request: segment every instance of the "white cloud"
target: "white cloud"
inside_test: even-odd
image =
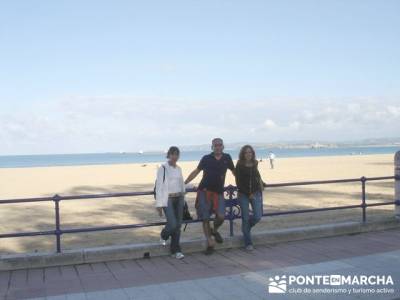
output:
[[[393,117],[395,118],[399,118],[400,116],[400,105],[398,106],[394,106],[390,105],[385,108],[387,108],[387,112]]]
[[[227,141],[265,142],[300,139],[329,140],[356,139],[374,137],[398,136],[398,126],[400,119],[400,99],[285,99],[281,98],[253,101],[249,100],[233,101],[193,101],[182,99],[118,96],[103,96],[101,97],[69,97],[49,102],[42,102],[30,107],[25,106],[8,112],[4,110],[0,115],[0,130],[1,154],[46,153],[128,151],[135,151],[141,149],[162,149],[171,144],[183,145],[208,143],[213,136],[222,136]]]
[[[269,119],[265,120],[264,125],[265,128],[270,129],[274,129],[278,128],[278,125],[273,121],[274,120]]]
[[[289,124],[289,128],[296,130],[300,129],[301,125],[301,123],[297,121],[295,121]]]

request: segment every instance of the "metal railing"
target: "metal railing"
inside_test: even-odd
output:
[[[58,254],[62,251],[61,242],[61,238],[63,234],[71,234],[87,232],[105,231],[148,227],[153,226],[161,226],[166,224],[166,222],[154,222],[150,223],[119,225],[63,229],[61,225],[60,212],[60,202],[64,201],[124,197],[148,196],[155,194],[151,191],[147,192],[113,193],[102,194],[82,195],[62,196],[57,194],[52,197],[45,197],[14,199],[0,200],[0,205],[9,204],[47,202],[54,202],[55,216],[55,223],[54,230],[40,231],[23,232],[0,234],[0,239],[6,238],[42,236],[54,235],[56,240],[56,250]],[[263,213],[263,217],[327,211],[361,208],[362,212],[362,221],[366,223],[366,211],[368,207],[372,207],[388,205],[400,205],[400,200],[381,203],[377,203],[367,204],[366,189],[366,183],[370,181],[395,180],[400,180],[398,176],[388,176],[384,177],[365,177],[348,179],[317,181],[294,182],[271,184],[266,184],[266,189],[282,187],[330,184],[344,183],[361,182],[361,203],[357,205],[353,205],[326,207],[311,209],[303,209],[283,211],[267,213]],[[229,221],[230,236],[234,236],[234,220],[242,217],[237,199],[237,188],[231,185],[225,188],[225,194],[226,206],[225,219]],[[202,222],[199,220],[194,220],[190,221],[184,221],[184,223],[191,223]],[[186,192],[196,192],[196,189],[190,189]]]

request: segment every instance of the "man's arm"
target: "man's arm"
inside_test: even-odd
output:
[[[239,168],[237,163],[235,170],[235,174],[234,177],[235,175],[235,180],[236,186],[237,188],[240,184],[240,181]]]
[[[201,171],[201,170],[197,168],[193,171],[192,171],[185,181],[184,183],[187,184],[191,182]]]
[[[228,167],[231,171],[234,177],[236,177],[235,167],[232,159],[230,155],[229,156],[229,163]]]

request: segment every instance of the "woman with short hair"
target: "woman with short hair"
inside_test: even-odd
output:
[[[161,165],[159,169],[158,168],[155,190],[156,206],[160,217],[164,212],[167,222],[167,223],[161,232],[161,241],[163,245],[166,245],[166,241],[171,238],[170,250],[172,255],[178,259],[184,258],[180,245],[180,236],[184,204],[185,186],[181,169],[177,164],[180,155],[180,151],[178,147],[173,146],[169,148],[167,155],[167,162]]]

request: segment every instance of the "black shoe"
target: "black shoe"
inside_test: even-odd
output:
[[[214,250],[214,247],[208,246],[204,252],[205,255],[209,255],[213,254]]]
[[[223,243],[223,239],[221,235],[219,234],[220,233],[214,230],[211,230],[211,234],[213,235],[216,242],[220,244]]]

